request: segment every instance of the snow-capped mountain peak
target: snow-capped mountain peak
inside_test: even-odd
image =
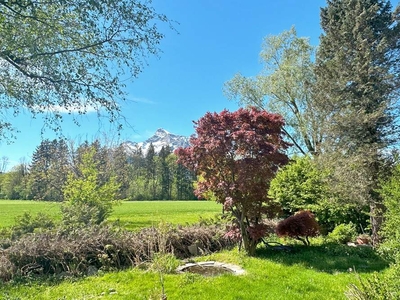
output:
[[[189,137],[178,135],[171,133],[164,129],[160,128],[155,132],[155,134],[143,142],[138,142],[140,143],[128,141],[124,143],[124,145],[128,151],[135,151],[141,148],[144,155],[146,154],[151,144],[152,144],[156,153],[158,153],[163,147],[170,146],[172,151],[180,147],[184,148],[189,146]]]

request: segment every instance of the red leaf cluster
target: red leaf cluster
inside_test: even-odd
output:
[[[286,236],[290,237],[295,238],[303,242],[304,244],[309,245],[310,243],[308,237],[318,236],[319,232],[319,226],[314,216],[311,212],[307,210],[302,211],[298,212],[294,215],[287,218],[279,222],[276,229],[276,232],[278,236],[282,237]]]
[[[288,159],[284,151],[290,145],[282,139],[284,121],[280,115],[270,113],[253,108],[247,109],[242,108],[237,111],[231,112],[225,110],[220,113],[208,113],[195,123],[196,135],[190,138],[190,147],[177,149],[178,162],[192,170],[202,177],[197,186],[196,195],[200,197],[206,192],[212,191],[219,202],[223,204],[228,197],[234,205],[239,202],[243,205],[248,205],[249,210],[253,210],[253,202],[267,202],[267,192],[270,181],[274,176],[279,167],[287,163]],[[258,205],[254,209],[260,209]]]
[[[211,191],[217,202],[224,204],[224,209],[232,214],[241,228],[241,232],[246,234],[248,239],[257,242],[252,236],[258,239],[260,232],[258,225],[261,221],[263,213],[273,213],[275,206],[269,198],[267,193],[272,179],[280,167],[288,163],[288,158],[284,151],[291,145],[283,140],[283,131],[284,121],[280,115],[270,113],[252,107],[231,112],[225,110],[220,113],[207,113],[199,120],[195,124],[196,135],[192,136],[190,140],[190,147],[176,150],[179,163],[196,172],[199,178],[195,192],[199,199]]]

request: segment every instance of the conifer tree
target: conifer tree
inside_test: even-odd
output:
[[[377,231],[381,214],[377,209],[381,202],[375,190],[378,184],[378,177],[381,170],[380,163],[384,152],[394,141],[396,114],[394,106],[399,87],[398,74],[399,31],[400,27],[397,21],[397,15],[393,13],[390,1],[374,0],[328,0],[328,5],[321,10],[321,24],[323,31],[316,64],[316,87],[317,109],[326,113],[327,119],[323,122],[326,126],[323,130],[325,135],[323,148],[322,162],[333,170],[334,185],[340,192],[344,192],[353,199],[362,202],[367,201],[370,206],[374,242],[378,241]]]
[[[30,170],[30,192],[34,199],[42,200],[61,201],[63,200],[62,188],[66,181],[66,175],[70,167],[68,159],[69,152],[66,143],[63,139],[55,140],[51,141],[46,139],[42,141],[33,154]]]

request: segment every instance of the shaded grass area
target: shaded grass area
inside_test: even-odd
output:
[[[122,201],[114,207],[112,214],[108,220],[111,222],[119,222],[121,226],[131,230],[135,230],[154,225],[158,225],[162,221],[174,224],[196,223],[202,218],[206,219],[214,217],[217,213],[221,212],[221,205],[211,201]],[[48,214],[56,220],[60,220],[61,216],[60,207],[61,203],[54,202],[34,201],[8,200],[0,200],[0,227],[8,227],[15,224],[15,218],[26,212],[35,215],[40,212]]]
[[[343,272],[347,272],[368,273],[382,270],[388,266],[387,262],[381,257],[370,247],[352,247],[341,244],[324,244],[321,240],[315,239],[312,245],[307,247],[302,245],[294,245],[291,253],[279,252],[268,248],[258,247],[256,255],[261,258],[271,260],[286,266],[301,266],[307,269],[314,270],[321,272],[332,274]]]
[[[238,276],[230,274],[226,274],[215,277],[203,277],[197,274],[186,273],[182,274],[168,274],[164,276],[165,292],[169,299],[227,300],[254,299],[346,299],[345,293],[348,289],[349,284],[357,282],[357,275],[345,267],[354,265],[361,266],[360,258],[375,260],[375,255],[371,249],[358,249],[351,253],[341,251],[342,247],[335,245],[329,247],[337,251],[334,256],[321,245],[313,247],[299,246],[295,253],[282,253],[260,247],[256,257],[247,257],[236,250],[224,251],[195,259],[203,261],[209,260],[220,261],[239,265],[245,269],[246,274]],[[130,270],[104,274],[78,279],[69,279],[62,281],[45,282],[35,281],[25,284],[16,282],[0,286],[0,298],[9,300],[24,299],[30,300],[45,299],[160,299],[161,287],[159,273],[134,268]],[[368,268],[359,270],[358,275],[362,277],[370,276],[370,272],[383,270],[386,266],[385,262],[379,259],[374,263],[368,264]],[[333,262],[323,267],[325,261]]]

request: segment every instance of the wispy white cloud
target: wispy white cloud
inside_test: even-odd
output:
[[[98,111],[98,109],[93,106],[89,105],[90,106],[69,106],[51,105],[53,106],[46,107],[45,110],[50,112],[61,113],[73,113],[71,114],[82,112],[89,113],[93,113]]]
[[[86,113],[84,114],[94,113],[99,111],[99,109],[92,105],[89,105],[82,102],[81,104],[77,103],[70,105],[60,106],[62,105],[48,105],[44,106],[42,105],[38,105],[32,108],[36,111],[53,113],[66,114],[71,114]]]
[[[133,97],[131,100],[134,102],[142,103],[147,104],[156,104],[156,102],[146,98],[142,97]]]

